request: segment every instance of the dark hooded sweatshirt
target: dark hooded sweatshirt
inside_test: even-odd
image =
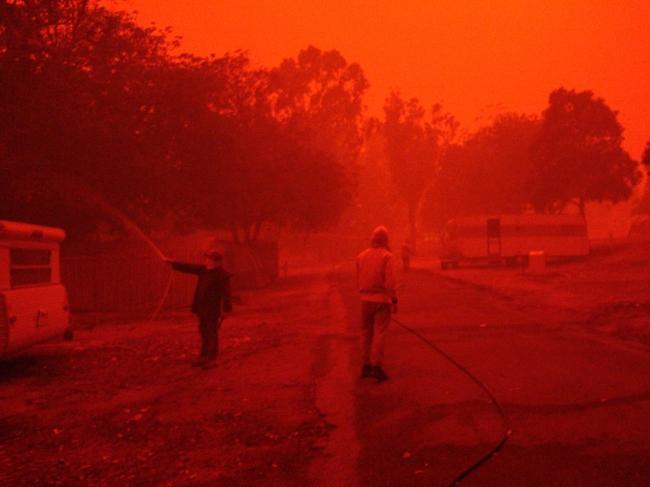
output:
[[[196,315],[208,318],[218,319],[221,313],[223,303],[223,311],[229,312],[232,308],[230,282],[231,274],[227,272],[222,268],[207,269],[204,265],[191,264],[182,262],[173,262],[172,267],[174,270],[197,275],[198,279],[192,303],[191,310]]]

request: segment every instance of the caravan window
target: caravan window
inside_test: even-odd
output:
[[[10,249],[10,267],[11,287],[17,287],[50,283],[52,278],[51,255],[51,250],[31,249]]]

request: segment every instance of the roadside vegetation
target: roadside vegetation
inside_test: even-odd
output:
[[[481,212],[541,212],[584,211],[588,201],[619,202],[628,200],[642,181],[641,159],[647,168],[649,149],[637,160],[623,149],[624,131],[613,108],[595,93],[559,87],[550,94],[547,108],[540,114],[502,113],[473,133],[467,133],[440,103],[430,109],[396,91],[387,95],[382,120],[368,116],[363,99],[369,83],[360,64],[347,60],[341,52],[309,46],[275,66],[254,66],[246,51],[200,56],[182,51],[182,41],[169,29],[141,25],[135,14],[114,10],[92,0],[38,0],[27,2],[1,0],[0,15],[0,191],[11,196],[3,205],[3,217],[65,227],[72,237],[96,232],[111,221],[82,195],[97,192],[145,228],[184,233],[200,228],[228,228],[235,242],[257,241],[267,228],[310,233],[333,228],[353,230],[378,199],[404,208],[397,220],[414,244],[421,229],[437,231],[452,216]]]

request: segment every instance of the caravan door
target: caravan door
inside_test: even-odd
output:
[[[500,257],[502,249],[501,242],[501,222],[499,218],[487,218],[487,253],[488,257]]]

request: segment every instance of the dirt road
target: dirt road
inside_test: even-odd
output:
[[[392,327],[387,345],[386,368],[392,380],[380,385],[358,379],[358,304],[351,267],[342,266],[334,272],[293,277],[266,291],[242,295],[244,301],[224,324],[220,367],[208,372],[190,368],[197,341],[195,325],[187,314],[156,323],[114,324],[78,332],[74,343],[43,345],[3,363],[0,372],[0,484],[21,485],[413,486],[445,485],[499,439],[500,420],[482,392],[449,364],[399,327]],[[468,485],[644,486],[650,484],[650,354],[643,348],[566,323],[566,316],[549,305],[528,305],[484,288],[455,282],[427,270],[417,270],[405,276],[399,319],[411,324],[467,366],[493,390],[509,416],[514,434],[502,453],[463,482]]]

